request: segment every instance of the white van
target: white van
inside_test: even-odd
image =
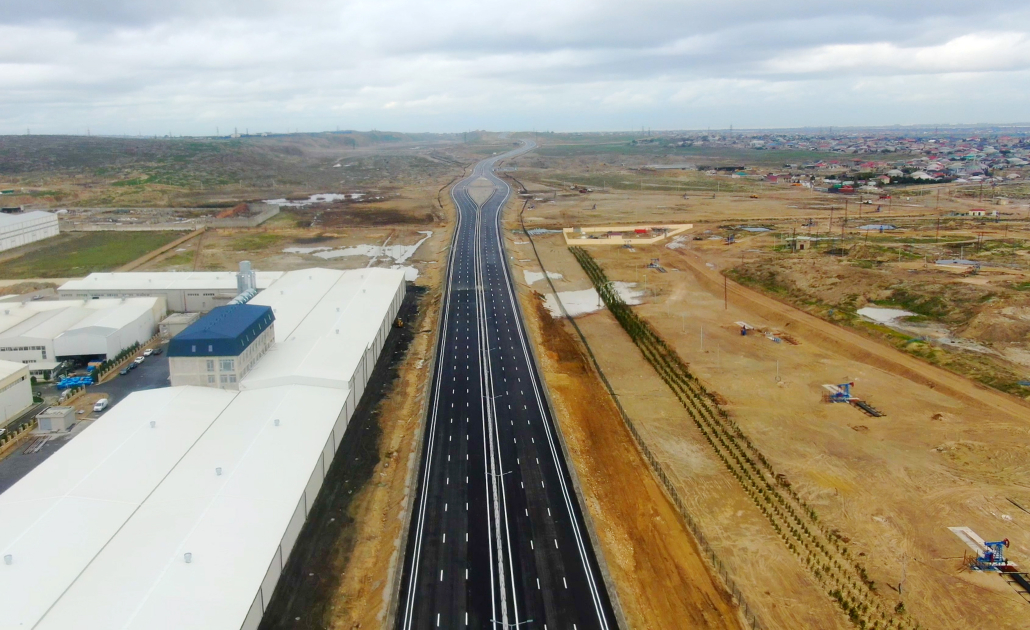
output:
[[[109,399],[103,398],[95,402],[93,408],[93,412],[103,412],[107,408],[109,403]]]

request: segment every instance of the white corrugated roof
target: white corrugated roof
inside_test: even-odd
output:
[[[108,328],[116,330],[136,320],[144,313],[154,308],[158,298],[150,297],[134,297],[91,300],[45,300],[24,302],[0,308],[0,343],[3,339],[21,337],[41,339],[53,339],[70,330],[92,327]]]
[[[44,219],[50,219],[57,220],[56,215],[41,211],[32,211],[28,212],[13,214],[0,213],[0,230],[4,230],[9,229],[22,223]]]
[[[0,497],[0,554],[13,554],[12,565],[0,564],[0,630],[19,628],[103,630],[114,628],[145,630],[221,630],[241,627],[347,401],[349,375],[339,366],[325,364],[329,356],[353,369],[378,330],[403,279],[403,271],[364,270],[344,272],[315,270],[290,273],[272,307],[280,307],[283,325],[276,321],[278,350],[267,352],[257,367],[291,361],[269,372],[263,386],[234,392],[192,386],[133,392]],[[316,387],[305,375],[323,369],[328,377]],[[274,386],[277,377],[292,381],[288,386]]]
[[[20,371],[27,368],[26,364],[4,360],[0,360],[0,381],[18,373]]]
[[[216,630],[240,628],[346,399],[346,393],[323,388],[287,387],[239,393],[181,458],[42,619],[37,629],[61,629]],[[154,391],[135,393],[130,398],[152,398]],[[197,388],[173,388],[186,390],[183,395],[192,398]],[[191,564],[184,561],[185,551],[192,554]],[[107,413],[120,412],[120,404]]]
[[[347,271],[316,269],[290,272],[249,302],[271,306],[275,315],[276,344],[266,353],[269,360],[262,360],[240,383],[241,390],[289,384],[309,384],[330,387],[346,387],[383,320],[398,289],[404,282],[404,271],[374,268]]]
[[[157,389],[129,396],[59,451],[0,496],[0,553],[13,555],[12,565],[0,564],[0,592],[6,593],[0,612],[0,628],[33,628],[123,526],[233,398],[235,393],[205,388]]]
[[[85,278],[68,281],[60,287],[58,291],[135,291],[158,290],[235,290],[237,286],[237,273],[227,272],[127,272],[93,273]],[[256,271],[257,289],[264,289],[281,276],[284,272],[272,271]]]

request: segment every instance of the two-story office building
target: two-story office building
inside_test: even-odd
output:
[[[213,309],[209,314],[185,329],[171,340],[168,347],[171,386],[189,385],[238,390],[240,380],[248,373],[274,342],[274,315],[270,306],[246,304],[232,304]]]

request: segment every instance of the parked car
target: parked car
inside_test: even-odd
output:
[[[124,375],[128,374],[132,367],[132,365],[131,365],[122,369],[119,373],[120,375]]]
[[[136,364],[140,364],[145,361],[145,357],[143,356],[138,356],[134,359],[133,363]]]
[[[139,364],[139,363],[134,361],[127,366],[127,369],[132,370],[137,368]]]
[[[151,356],[154,352],[154,350],[149,348],[145,350],[144,349],[143,356],[146,357]]]
[[[153,354],[156,355],[161,355],[163,352],[163,348],[161,347],[157,347],[157,348],[153,350]]]
[[[110,400],[106,398],[102,398],[95,402],[93,407],[93,411],[98,413],[103,411],[107,408]]]

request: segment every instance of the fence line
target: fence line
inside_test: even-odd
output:
[[[529,240],[545,278],[555,297],[563,316],[575,329],[586,350],[597,373],[616,406],[624,423],[633,437],[635,444],[648,462],[651,468],[707,558],[742,611],[751,630],[763,629],[757,615],[748,603],[734,581],[729,576],[724,565],[708,542],[696,520],[690,514],[659,460],[653,453],[626,412],[600,365],[586,337],[574,319],[567,311],[542,261],[532,236],[525,227],[521,211],[520,220],[523,231]]]

